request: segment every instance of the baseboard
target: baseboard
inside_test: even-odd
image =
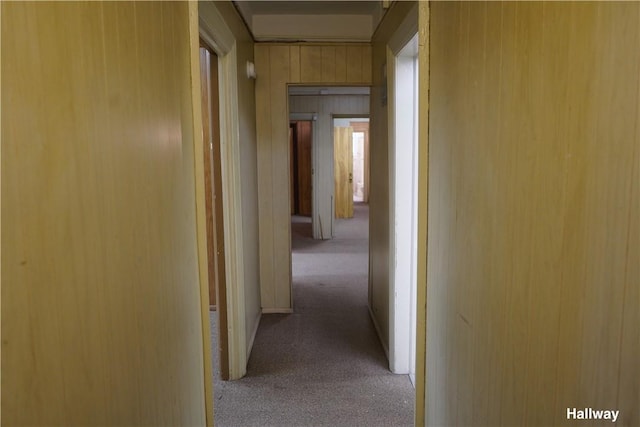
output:
[[[255,339],[259,326],[261,318],[261,314],[259,311],[258,313],[255,320],[254,321],[254,325],[253,330],[251,334],[247,349],[247,360],[249,360],[249,356],[250,356]]]
[[[389,353],[388,346],[386,345],[384,340],[382,336],[381,330],[372,310],[370,305],[368,305],[368,309],[370,317],[374,325],[377,335],[385,353],[388,361],[389,359]]]
[[[289,314],[293,313],[293,309],[291,308],[262,308],[262,313],[265,314]]]

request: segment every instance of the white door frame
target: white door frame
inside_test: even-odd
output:
[[[392,372],[400,374],[409,374],[415,386],[416,344],[417,284],[418,172],[418,97],[417,84],[418,24],[417,9],[409,13],[389,42],[387,52],[389,83],[389,154],[390,230],[389,287],[389,365]],[[410,98],[414,102],[407,102]]]
[[[199,35],[214,51],[218,57],[220,105],[220,141],[222,186],[223,190],[222,199],[223,212],[227,301],[229,364],[230,380],[239,379],[246,374],[247,352],[244,285],[243,242],[240,167],[240,151],[238,109],[238,75],[236,39],[213,2],[198,2],[199,24]],[[198,237],[199,251],[201,269],[206,273],[206,233],[199,232]],[[204,195],[196,197],[198,212],[205,212]],[[206,315],[208,323],[208,307]]]

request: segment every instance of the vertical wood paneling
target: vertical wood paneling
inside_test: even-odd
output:
[[[290,65],[289,72],[290,76],[289,83],[300,83],[301,79],[301,71],[300,46],[290,46]]]
[[[322,67],[321,82],[336,82],[336,48],[333,46],[321,46],[322,63]]]
[[[388,122],[388,104],[382,102],[383,91],[387,92],[388,100],[393,95],[386,90],[394,88],[392,84],[388,85],[383,79],[382,69],[387,62],[386,40],[376,40],[373,44],[372,67],[374,71],[370,97],[370,166],[372,173],[370,178],[371,192],[369,196],[369,205],[370,209],[369,224],[369,308],[378,326],[383,347],[388,349],[389,343],[389,308],[390,302],[389,279],[389,226],[390,222],[389,213],[389,197]]]
[[[363,50],[361,47],[351,46],[346,46],[346,81],[350,83],[362,81],[363,79],[363,69],[365,68],[363,65]]]
[[[257,72],[261,74],[256,80],[256,128],[258,133],[257,144],[258,195],[258,205],[260,220],[259,224],[260,248],[260,260],[261,303],[262,307],[275,307],[275,286],[268,286],[269,283],[274,283],[274,275],[273,248],[274,230],[272,224],[273,187],[272,182],[272,165],[271,108],[270,103],[271,99],[270,46],[256,44],[254,50],[254,56]]]
[[[346,73],[346,46],[335,46],[335,81],[342,82],[347,82]]]
[[[272,89],[270,107],[271,111],[272,163],[272,181],[274,188],[272,195],[274,199],[272,209],[273,215],[272,219],[274,227],[273,257],[274,263],[274,279],[276,283],[290,283],[291,277],[290,239],[284,238],[287,234],[281,234],[280,230],[290,230],[290,218],[288,208],[291,196],[288,191],[289,167],[288,123],[287,90],[286,85],[289,80],[289,46],[270,46],[270,80]],[[276,307],[286,307],[291,305],[291,296],[290,287],[283,286],[275,288],[275,301]]]
[[[349,84],[366,85],[371,83],[363,69],[371,68],[366,51],[369,47],[362,44],[346,45],[342,44],[317,45],[255,44],[255,60],[258,77],[256,84],[256,110],[258,150],[259,213],[260,219],[260,271],[262,306],[264,311],[287,311],[291,309],[290,213],[288,116],[287,105],[287,83],[310,84]],[[316,179],[321,183],[314,191],[322,196],[318,207],[326,234],[330,230],[331,218],[331,205],[330,196],[333,191],[333,167],[330,172],[318,170]],[[322,156],[331,165],[333,157],[332,147],[325,147],[319,144],[313,147],[314,156]],[[357,59],[351,62],[351,70],[348,75],[347,50]],[[299,79],[297,67],[299,51]]]
[[[197,52],[197,38],[189,40],[194,12],[187,3],[70,3],[2,3],[2,11],[2,311],[2,422],[7,425],[89,425],[97,422],[110,425],[205,425],[205,383],[196,228],[194,163],[202,148],[194,139],[195,106],[200,103],[190,84],[198,81],[198,70],[190,61]]]
[[[301,72],[301,82],[322,82],[322,46],[300,46]]]
[[[636,425],[639,420],[639,389],[638,342],[640,266],[639,164],[640,86],[640,5],[633,3],[432,3],[430,25],[428,246],[426,416],[429,425],[544,425],[583,424],[566,418],[567,407],[620,410],[620,425]]]
[[[362,48],[361,79],[363,81],[372,81],[372,68],[371,64],[372,58],[372,46],[365,46]]]

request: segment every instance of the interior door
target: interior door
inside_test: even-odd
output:
[[[299,121],[296,123],[297,149],[297,164],[298,214],[305,216],[312,216],[312,153],[312,121]]]
[[[294,132],[295,124],[291,123],[289,129],[289,141],[290,149],[289,153],[290,157],[290,209],[291,216],[292,215],[296,214],[296,207],[297,195],[296,191],[295,178],[296,163],[295,156],[296,150],[294,138]]]
[[[353,189],[352,185],[353,179],[353,151],[352,142],[353,128],[349,127],[334,127],[334,172],[335,188],[334,192],[335,206],[335,218],[353,218]]]

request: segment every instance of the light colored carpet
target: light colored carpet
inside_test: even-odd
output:
[[[336,221],[336,238],[324,242],[311,239],[311,225],[308,218],[294,217],[292,225],[294,314],[285,315],[263,315],[248,365],[248,375],[240,381],[220,382],[217,369],[214,385],[215,426],[407,426],[413,423],[414,390],[407,375],[392,375],[367,310],[368,238],[368,206],[357,204],[354,219]]]

